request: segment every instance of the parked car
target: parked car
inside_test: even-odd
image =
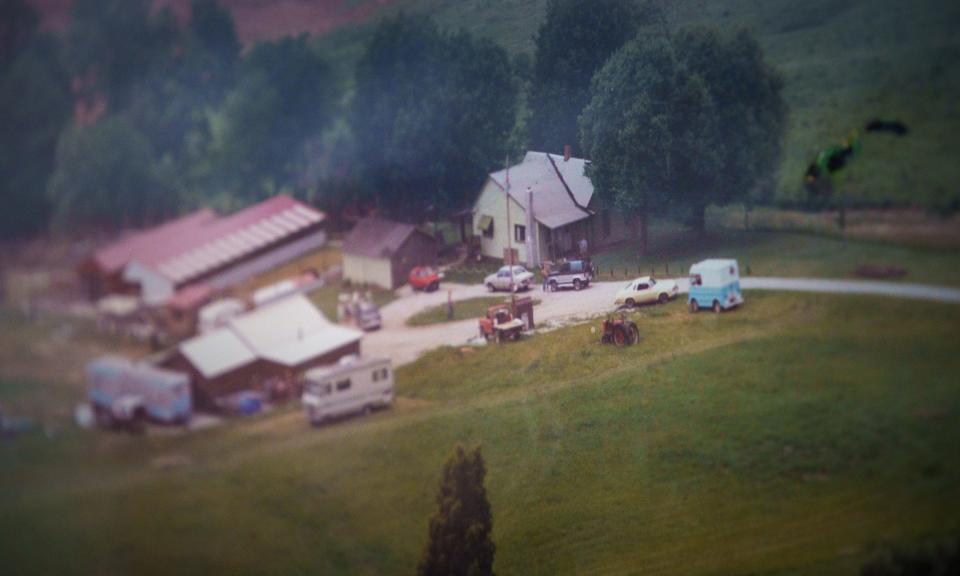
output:
[[[380,330],[382,321],[379,309],[371,300],[362,300],[356,305],[354,313],[354,319],[357,327],[364,331]]]
[[[529,289],[533,283],[534,275],[522,266],[514,265],[512,268],[512,275],[510,266],[504,266],[495,273],[490,275],[485,278],[484,283],[490,291],[503,290],[516,292]]]
[[[592,263],[588,260],[584,259],[565,261],[550,269],[546,279],[545,288],[551,291],[555,291],[560,288],[571,287],[578,291],[588,286],[594,277]]]
[[[691,312],[696,312],[703,308],[710,308],[716,313],[738,306],[743,303],[739,280],[739,271],[737,261],[732,259],[709,259],[697,263],[691,266],[689,278],[690,284],[688,303]]]
[[[632,308],[638,305],[652,303],[658,303],[662,304],[677,296],[679,289],[677,283],[670,279],[657,280],[648,276],[644,276],[632,280],[616,294],[614,304],[619,307],[624,306],[628,308]]]
[[[349,356],[332,366],[307,370],[302,401],[308,420],[314,425],[319,425],[332,418],[354,413],[366,414],[375,409],[389,407],[394,399],[394,377],[390,360],[386,358],[361,359],[356,356]]]
[[[408,281],[412,289],[430,292],[436,291],[439,287],[440,282],[444,275],[431,267],[423,266],[413,268],[408,275]]]

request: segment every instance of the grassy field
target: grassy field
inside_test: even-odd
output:
[[[632,278],[653,271],[660,276],[686,275],[692,263],[708,257],[730,257],[738,259],[743,275],[801,277],[854,278],[858,266],[901,267],[907,274],[897,281],[960,286],[960,250],[914,248],[879,242],[847,241],[832,237],[807,234],[733,230],[710,230],[702,240],[684,229],[667,224],[652,227],[648,257],[638,257],[638,242],[628,242],[594,256],[599,270],[599,280]]]
[[[479,297],[454,302],[453,318],[447,318],[447,304],[435,306],[422,311],[412,316],[405,323],[410,326],[423,326],[475,318],[483,317],[489,307],[509,302],[511,298],[502,296],[491,296],[487,297]],[[539,305],[541,300],[533,299],[533,306]]]
[[[910,134],[902,139],[886,135],[863,136],[863,150],[838,184],[850,203],[920,205],[938,208],[957,207],[960,164],[953,160],[959,153],[960,109],[955,105],[960,88],[960,38],[955,32],[960,24],[960,4],[946,0],[924,0],[908,3],[892,0],[815,0],[799,3],[788,0],[680,0],[666,3],[670,27],[704,24],[726,30],[748,28],[756,33],[770,62],[785,76],[784,96],[790,108],[782,169],[772,197],[779,202],[797,202],[803,198],[802,177],[807,165],[821,149],[841,141],[852,129],[862,130],[870,118],[900,119],[910,127]],[[402,11],[429,14],[448,30],[462,28],[497,41],[512,53],[533,54],[533,37],[543,19],[547,0],[457,0],[403,0],[390,3],[380,13],[387,15]],[[348,75],[373,27],[370,23],[351,28],[343,28],[318,40],[319,46]]]
[[[747,305],[733,313],[688,315],[680,302],[635,313],[645,339],[640,346],[622,350],[600,345],[588,325],[568,327],[512,345],[471,350],[443,348],[398,371],[398,402],[391,410],[314,431],[294,408],[189,436],[157,434],[142,438],[95,432],[64,432],[51,441],[38,434],[0,443],[0,553],[6,569],[18,574],[79,573],[212,573],[411,573],[422,548],[442,461],[456,443],[481,444],[489,464],[488,489],[493,508],[498,574],[608,573],[683,574],[851,574],[877,545],[934,538],[960,531],[960,460],[956,459],[960,417],[960,308],[883,299],[747,293]],[[35,387],[54,386],[55,380],[38,380]],[[3,363],[0,380],[9,380]]]

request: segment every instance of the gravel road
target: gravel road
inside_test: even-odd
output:
[[[414,361],[427,351],[443,345],[464,345],[478,334],[476,319],[419,327],[405,326],[406,319],[427,308],[444,304],[447,300],[449,290],[454,301],[490,295],[483,285],[458,285],[444,283],[439,291],[432,293],[413,293],[407,286],[399,290],[399,298],[381,309],[383,329],[365,336],[361,347],[365,354],[390,357],[397,366]],[[767,278],[754,277],[740,279],[743,290],[764,290],[873,295],[914,299],[960,304],[960,289],[907,283],[799,278]],[[579,292],[568,290],[553,293],[541,291],[539,287],[532,289],[528,294],[542,301],[534,310],[537,323],[564,323],[586,318],[611,311],[615,293],[627,282],[615,282],[598,282]],[[686,293],[689,285],[684,277],[677,280],[681,293]]]

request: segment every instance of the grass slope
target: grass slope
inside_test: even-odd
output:
[[[442,462],[455,443],[482,444],[489,464],[488,487],[494,514],[498,574],[604,573],[689,574],[742,573],[851,573],[877,543],[909,541],[959,531],[960,474],[955,441],[960,433],[960,394],[953,377],[960,368],[960,309],[892,300],[747,293],[747,306],[733,313],[688,315],[680,302],[637,313],[645,339],[640,346],[623,350],[599,345],[589,326],[572,326],[513,345],[478,350],[442,349],[398,372],[399,401],[393,410],[312,431],[297,410],[287,411],[194,435],[136,438],[100,433],[66,433],[51,442],[38,435],[0,444],[0,556],[15,573],[165,573],[175,565],[178,573],[410,573],[422,547]]]
[[[786,204],[803,199],[802,177],[807,164],[822,149],[843,139],[853,129],[861,129],[871,117],[898,118],[910,125],[911,133],[906,139],[877,134],[863,137],[863,154],[854,160],[838,185],[853,203],[911,205],[944,208],[959,203],[960,164],[954,161],[959,152],[960,110],[956,103],[960,88],[960,37],[955,32],[960,25],[960,4],[946,0],[922,0],[906,3],[895,0],[813,0],[798,3],[791,0],[681,0],[665,3],[672,27],[702,24],[730,31],[746,26],[757,34],[770,62],[783,73],[790,114],[782,168],[773,198]],[[463,28],[496,41],[513,53],[533,53],[533,38],[544,16],[546,0],[457,0],[403,0],[391,3],[380,12],[386,16],[402,10],[432,15],[441,25],[451,29]],[[318,41],[340,63],[356,59],[372,24],[342,29]]]
[[[686,275],[692,263],[710,257],[730,257],[738,259],[743,275],[760,276],[854,278],[857,266],[900,267],[907,271],[906,275],[894,281],[960,286],[960,255],[959,251],[916,248],[864,241],[846,241],[832,237],[795,233],[781,233],[749,231],[716,230],[699,239],[689,231],[666,224],[653,230],[648,257],[638,257],[638,242],[627,242],[594,257],[602,281],[631,278],[654,271],[659,276]]]

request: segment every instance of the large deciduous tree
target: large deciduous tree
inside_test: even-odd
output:
[[[469,452],[458,446],[444,465],[443,476],[437,496],[438,511],[429,521],[429,539],[418,567],[418,575],[423,576],[492,576],[495,546],[491,539],[492,525],[492,515],[484,484],[486,465],[479,447]]]
[[[0,67],[0,164],[0,198],[4,199],[3,209],[0,213],[0,237],[5,238],[26,236],[43,229],[47,222],[49,207],[45,192],[48,178],[53,169],[56,144],[61,131],[69,119],[72,107],[68,76],[61,63],[61,44],[55,37],[42,35],[31,39],[28,45],[20,47],[20,51],[8,65]]]
[[[91,98],[104,97],[110,110],[119,110],[125,107],[138,80],[146,76],[157,67],[162,67],[174,54],[177,35],[176,21],[169,9],[165,8],[153,13],[150,0],[76,0],[71,7],[71,18],[67,33],[68,48],[67,59],[74,77],[83,80],[83,96]]]
[[[356,90],[350,115],[359,170],[368,198],[394,217],[414,222],[426,220],[431,209],[438,214],[464,207],[472,198],[487,172],[502,161],[508,149],[510,132],[514,124],[517,92],[510,62],[504,49],[463,32],[448,34],[440,31],[431,20],[403,15],[382,22],[367,45],[356,71]]]
[[[535,42],[535,58],[531,91],[529,98],[530,116],[528,123],[529,144],[534,149],[558,153],[566,145],[572,145],[575,153],[580,153],[577,118],[590,99],[590,80],[608,58],[636,34],[641,17],[633,2],[618,0],[549,0],[547,7],[546,18],[538,31]]]
[[[57,167],[49,182],[48,193],[54,212],[53,224],[59,229],[110,228],[155,222],[173,213],[177,209],[179,196],[173,176],[164,172],[156,161],[149,141],[123,117],[110,116],[88,127],[73,127],[63,132],[57,147]]]
[[[780,79],[763,61],[758,45],[744,32],[728,40],[712,32],[699,29],[677,34],[671,38],[636,38],[615,54],[593,80],[591,101],[580,117],[582,143],[593,162],[587,171],[602,197],[641,217],[641,251],[646,251],[646,220],[653,214],[669,206],[688,211],[696,230],[703,231],[706,204],[745,197],[777,169],[785,106],[780,95]]]
[[[714,134],[711,146],[717,155],[718,166],[701,185],[681,188],[678,192],[685,195],[695,229],[702,231],[704,226],[704,214],[707,204],[743,200],[749,203],[755,199],[761,199],[772,191],[782,154],[782,145],[786,127],[786,105],[782,95],[783,81],[778,72],[764,60],[762,49],[752,34],[744,29],[727,38],[708,28],[693,28],[679,33],[675,39],[675,46],[679,57],[689,71],[703,79],[714,103]]]
[[[227,97],[214,144],[219,158],[220,184],[239,192],[248,198],[257,198],[298,184],[305,166],[314,159],[308,155],[309,143],[317,139],[330,123],[337,99],[333,74],[328,64],[310,45],[306,35],[255,45],[240,64],[237,86]]]

